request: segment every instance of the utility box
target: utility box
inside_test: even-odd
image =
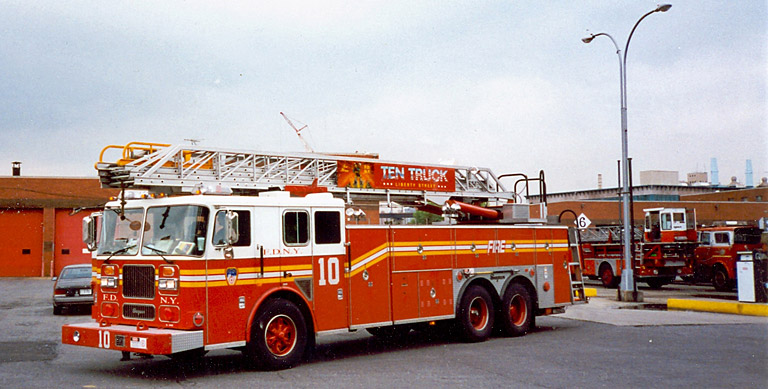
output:
[[[752,252],[738,252],[739,258],[737,262],[737,270],[738,300],[741,302],[768,302],[768,294],[767,290],[768,286],[768,258],[765,253],[754,251]]]

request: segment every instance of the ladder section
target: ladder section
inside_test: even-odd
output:
[[[103,160],[107,149],[119,149],[121,146],[109,146],[102,151],[100,161],[96,164],[102,187],[144,189],[155,192],[176,193],[191,193],[202,185],[221,184],[230,187],[235,193],[245,194],[285,187],[317,187],[341,196],[396,201],[428,199],[440,204],[449,198],[469,200],[514,200],[514,194],[506,191],[497,178],[488,168],[409,164],[366,158],[310,153],[287,154],[255,152],[184,145],[149,144],[135,142],[122,147],[122,157],[112,162]]]
[[[583,279],[580,251],[579,248],[579,231],[574,228],[569,228],[569,247],[571,251],[571,262],[569,262],[569,268],[571,287],[571,302],[574,304],[582,304],[587,302],[585,291],[585,285]]]

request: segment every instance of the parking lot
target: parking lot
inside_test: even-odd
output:
[[[453,387],[479,386],[484,387],[615,387],[619,386],[716,387],[730,386],[759,387],[768,383],[768,373],[765,368],[768,357],[768,318],[699,312],[666,312],[658,303],[664,295],[685,296],[718,296],[725,300],[735,300],[736,293],[717,294],[709,286],[671,285],[658,292],[641,288],[647,298],[644,304],[619,303],[614,300],[615,292],[593,284],[599,294],[587,305],[570,307],[564,315],[537,318],[537,330],[521,338],[494,338],[483,343],[467,344],[444,337],[413,332],[404,342],[389,343],[376,340],[364,331],[321,338],[314,356],[305,363],[290,370],[271,372],[254,370],[246,366],[239,352],[223,350],[210,352],[201,362],[184,364],[159,356],[149,359],[134,356],[131,361],[121,362],[119,352],[60,345],[60,325],[91,320],[87,312],[66,312],[60,316],[53,316],[50,300],[52,281],[45,279],[0,278],[0,387],[179,387],[247,386],[272,387],[290,385],[294,387],[398,387],[423,385]]]

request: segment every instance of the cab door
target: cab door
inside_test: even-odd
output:
[[[206,319],[206,344],[219,344],[243,341],[251,305],[255,302],[250,292],[251,286],[247,285],[247,280],[258,267],[254,231],[254,208],[233,207],[228,209],[220,208],[214,212],[207,257],[205,264],[206,312],[203,313]],[[235,212],[238,216],[238,239],[231,245],[227,244],[225,232],[226,212]],[[187,314],[192,315],[194,311]]]
[[[311,299],[314,306],[317,331],[323,331],[347,328],[349,324],[348,319],[348,306],[350,299],[346,270],[347,256],[343,237],[344,221],[341,208],[325,207],[312,207],[310,216],[312,257],[309,266],[313,293]],[[297,286],[301,287],[299,278],[296,278]]]

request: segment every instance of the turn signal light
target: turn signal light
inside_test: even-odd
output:
[[[119,306],[115,303],[111,303],[106,302],[102,303],[101,312],[102,317],[106,317],[113,318],[117,317],[118,307]]]
[[[176,271],[175,267],[169,266],[162,266],[161,269],[161,273],[162,277],[171,277],[175,276]]]
[[[115,276],[117,273],[117,266],[113,265],[103,265],[102,268],[102,275],[111,276]]]
[[[160,321],[165,322],[178,322],[180,318],[180,311],[178,307],[172,306],[161,306],[159,310],[159,317]]]

